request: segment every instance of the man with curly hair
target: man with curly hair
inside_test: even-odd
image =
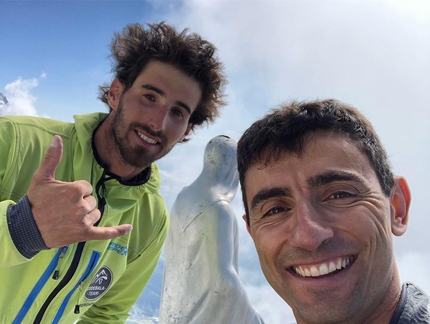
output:
[[[263,272],[268,282],[292,309],[298,324],[358,323],[375,324],[413,324],[430,323],[429,298],[419,287],[409,282],[401,284],[393,249],[393,235],[402,236],[407,228],[411,198],[408,184],[403,177],[394,175],[388,162],[387,155],[372,125],[357,109],[336,100],[323,100],[311,102],[284,104],[253,124],[238,141],[238,168],[245,211],[244,220],[256,247]]]
[[[69,123],[41,118],[18,116],[0,117],[0,239],[3,249],[0,259],[0,323],[124,323],[129,315],[129,311],[147,283],[158,261],[169,224],[168,215],[164,201],[159,194],[160,178],[159,171],[154,162],[168,153],[176,143],[188,141],[187,137],[197,126],[213,122],[223,104],[223,90],[226,80],[214,46],[199,36],[186,30],[179,32],[165,23],[147,25],[146,29],[140,24],[128,25],[121,34],[116,34],[111,45],[115,77],[111,84],[100,87],[100,99],[109,106],[109,114],[97,113],[75,116],[75,123]]]

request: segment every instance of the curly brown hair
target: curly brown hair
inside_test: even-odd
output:
[[[212,123],[220,114],[219,108],[225,105],[224,96],[224,88],[227,81],[226,77],[223,73],[223,65],[215,55],[216,49],[211,43],[201,38],[198,34],[188,32],[188,28],[179,33],[173,27],[162,22],[157,24],[147,24],[148,30],[138,23],[128,25],[123,29],[122,34],[116,32],[110,46],[114,62],[112,71],[119,80],[125,87],[125,91],[131,87],[138,76],[150,61],[159,61],[173,66],[194,79],[201,85],[202,97],[196,109],[191,116],[189,122],[196,126]],[[108,105],[107,97],[110,85],[105,84],[99,87],[99,99]]]

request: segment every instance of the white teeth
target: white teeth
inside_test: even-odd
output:
[[[320,267],[320,271],[319,269],[320,275],[324,275],[329,273],[329,270],[327,265],[326,264],[322,264]]]
[[[322,276],[328,274],[337,270],[340,270],[345,268],[351,263],[351,259],[349,258],[338,258],[338,260],[336,261],[331,261],[328,263],[322,263],[319,267],[317,266],[305,267],[299,266],[301,267],[293,267],[294,271],[298,274],[303,277],[315,277]]]
[[[301,276],[305,276],[305,271],[300,267],[296,270],[298,270],[298,272]]]
[[[336,270],[336,266],[332,260],[329,265],[329,272],[332,272]]]
[[[310,270],[312,276],[315,277],[320,275],[320,274],[319,272],[315,266],[312,266]]]
[[[345,262],[345,267],[347,267],[350,263],[350,259],[346,259]]]
[[[155,140],[150,138],[139,132],[137,132],[140,138],[141,138],[145,141],[151,144],[155,144],[158,142]]]
[[[340,270],[342,267],[342,263],[341,265],[342,260],[340,259],[338,259],[336,267],[336,269]]]

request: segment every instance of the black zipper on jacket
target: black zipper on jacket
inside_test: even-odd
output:
[[[36,324],[40,324],[43,317],[49,305],[52,301],[57,295],[69,282],[73,277],[78,267],[82,254],[84,247],[86,242],[78,242],[76,250],[69,268],[63,278],[50,294],[43,304],[38,313],[33,323]],[[98,221],[93,226],[97,226],[100,222],[104,212],[104,208],[106,204],[106,200],[104,196],[105,188],[105,182],[110,179],[106,177],[106,170],[107,169],[103,168],[103,173],[96,185],[96,193],[98,200],[98,206],[97,206],[100,211],[101,215]],[[95,149],[94,140],[94,136],[97,129],[93,132],[92,141],[92,149],[97,161],[99,160],[97,152]],[[102,188],[102,192],[100,195],[100,188]]]
[[[80,242],[77,246],[72,262],[67,272],[63,278],[60,282],[47,298],[42,306],[39,311],[35,319],[34,324],[40,324],[46,310],[51,302],[64,286],[70,281],[77,269],[84,246],[86,242]]]

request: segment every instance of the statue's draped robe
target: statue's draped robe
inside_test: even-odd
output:
[[[249,301],[238,275],[238,223],[234,212],[230,204],[237,190],[238,184],[235,157],[235,143],[230,138],[228,144],[224,138],[209,142],[208,147],[217,151],[215,155],[211,150],[206,149],[205,166],[200,176],[192,184],[181,191],[174,203],[171,213],[171,223],[165,245],[165,267],[160,312],[160,324],[246,324],[263,323]]]

